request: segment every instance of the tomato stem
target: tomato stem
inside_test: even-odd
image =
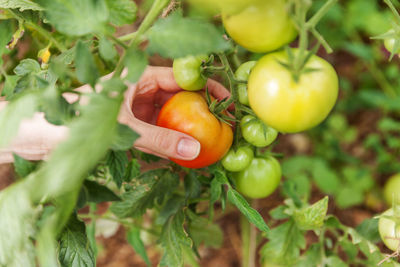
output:
[[[397,24],[400,24],[400,16],[398,12],[395,7],[391,1],[392,0],[384,0],[384,2],[391,10],[395,17]]]

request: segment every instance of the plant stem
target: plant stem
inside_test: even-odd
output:
[[[171,0],[155,0],[151,8],[135,33],[135,34],[132,38],[129,43],[128,48],[137,46],[140,42],[141,41],[141,37],[151,26],[165,7],[167,6],[170,1]],[[124,66],[123,62],[126,55],[126,51],[124,51],[124,53],[120,59],[114,72],[113,77],[120,77],[121,74],[124,68]]]
[[[240,219],[241,232],[242,244],[242,267],[255,267],[256,265],[256,252],[257,244],[256,239],[257,235],[257,231],[254,225],[249,223],[245,216],[241,214]],[[253,202],[253,207],[255,204],[255,202]]]
[[[120,46],[125,49],[128,49],[128,46],[123,42],[122,41],[111,34],[107,36],[109,37],[109,38],[114,41],[114,43],[118,44]]]
[[[12,11],[13,10],[8,9],[7,11],[16,19],[22,21],[28,28],[32,28],[49,41],[52,42],[57,49],[62,52],[66,51],[67,49],[64,45],[60,43],[46,30],[40,26],[36,24],[29,21],[24,20],[24,18],[23,18]]]
[[[313,16],[306,24],[307,27],[310,28],[315,28],[318,23],[322,18],[324,16],[325,16],[332,6],[338,2],[338,0],[328,0],[317,12],[317,13],[313,15]]]
[[[400,16],[397,10],[393,4],[390,0],[384,0],[385,4],[389,5],[388,6],[391,10],[395,17],[397,24],[400,24]]]

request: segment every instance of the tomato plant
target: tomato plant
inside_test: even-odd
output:
[[[396,215],[394,215],[393,209],[389,209],[383,213],[379,219],[379,233],[382,240],[387,247],[393,251],[397,251],[399,249],[400,243],[400,230],[399,225],[396,224],[396,218],[392,217]]]
[[[201,148],[199,156],[195,160],[187,161],[176,159],[170,159],[183,167],[196,168],[201,168],[212,164],[220,160],[226,153],[229,149],[232,143],[233,134],[229,125],[218,120],[209,110],[205,99],[200,93],[186,92],[180,92],[175,95],[165,103],[160,112],[157,121],[157,125],[163,127],[179,131],[187,134],[197,139],[201,143]]]
[[[387,204],[391,206],[393,203],[398,204],[400,203],[400,174],[395,174],[388,179],[385,184],[384,187],[383,191],[385,200]]]
[[[287,52],[282,51],[269,54],[259,60],[250,75],[248,85],[248,92],[250,105],[258,117],[263,120],[266,124],[283,133],[291,133],[300,132],[311,128],[317,125],[326,118],[336,102],[338,95],[338,78],[336,72],[329,63],[315,55],[308,60],[305,68],[311,70],[301,74],[297,82],[288,68],[281,64],[289,61]]]
[[[249,165],[252,160],[254,155],[253,151],[250,147],[246,146],[242,146],[235,150],[234,149],[230,149],[226,155],[223,158],[221,162],[224,168],[229,171],[234,172],[242,171],[244,169]]]
[[[224,26],[227,32],[233,40],[248,50],[255,52],[267,52],[275,50],[292,41],[296,36],[296,31],[293,23],[290,18],[286,8],[286,0],[272,0],[270,1],[253,1],[243,8],[239,7],[233,10],[227,6],[222,9],[223,14],[222,16]]]
[[[266,125],[261,121],[255,117],[251,115],[247,115],[242,118],[240,123],[242,134],[245,140],[251,144],[257,147],[264,147],[269,145],[277,138],[278,132],[274,129]]]
[[[241,171],[233,174],[237,190],[244,195],[250,198],[254,199],[267,197],[275,191],[279,184],[281,179],[281,168],[279,162],[275,158],[271,157],[266,158],[262,158],[254,157],[251,162],[250,165]]]
[[[206,84],[206,79],[202,75],[202,70],[201,66],[208,58],[205,54],[200,56],[187,56],[189,57],[175,59],[173,63],[173,69],[174,77],[177,83],[182,89],[190,91],[196,91],[202,89]]]
[[[236,70],[235,75],[236,79],[240,81],[245,81],[247,82],[252,68],[256,65],[256,61],[249,61],[244,63]],[[247,84],[240,83],[238,86],[238,94],[239,102],[245,105],[249,106],[249,103],[247,89]]]

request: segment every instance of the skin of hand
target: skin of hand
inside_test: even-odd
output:
[[[140,138],[135,142],[134,146],[141,151],[159,156],[165,158],[171,157],[186,160],[191,160],[197,157],[200,151],[200,143],[189,135],[179,132],[154,125],[162,105],[171,97],[182,89],[176,84],[173,74],[172,68],[164,67],[158,67],[148,66],[137,84],[129,85],[125,95],[125,99],[122,105],[118,119],[120,123],[127,125],[140,135]],[[49,123],[45,120],[43,113],[36,113],[33,118],[24,120],[21,124],[18,134],[9,147],[4,149],[0,149],[0,163],[5,163],[13,161],[12,153],[16,153],[21,156],[29,160],[36,160],[45,159],[54,147],[59,143],[66,139],[68,135],[68,128],[65,126],[56,126]],[[230,96],[230,94],[224,86],[213,80],[209,79],[207,85],[210,94],[218,99],[222,99]],[[68,93],[63,95],[67,101],[71,103],[78,100],[77,95]],[[92,91],[88,85],[75,89],[83,93],[88,93]],[[6,107],[6,102],[0,102],[0,110]],[[83,96],[80,103],[85,104],[88,100]],[[108,79],[109,75],[102,79]]]

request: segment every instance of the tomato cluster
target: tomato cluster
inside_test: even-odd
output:
[[[236,43],[252,52],[265,53],[259,60],[245,62],[236,69],[232,90],[237,90],[233,95],[235,101],[235,108],[240,112],[235,112],[236,120],[235,142],[232,147],[233,135],[231,128],[227,123],[220,121],[208,107],[204,94],[192,92],[180,92],[170,99],[163,107],[158,118],[157,125],[186,133],[197,139],[201,144],[201,153],[195,160],[187,161],[171,159],[180,165],[191,168],[201,168],[220,161],[234,182],[238,191],[249,198],[261,198],[270,195],[279,185],[281,177],[280,163],[264,148],[273,143],[279,133],[295,133],[310,129],[323,121],[332,109],[338,96],[338,78],[336,72],[328,62],[315,55],[308,56],[300,70],[294,68],[294,58],[300,58],[306,51],[290,48],[285,50],[280,49],[296,38],[297,30],[288,12],[286,0],[253,0],[244,2],[233,0],[232,4],[221,4],[222,20],[226,32]],[[186,91],[196,91],[205,88],[207,76],[211,73],[206,69],[212,66],[212,57],[201,55],[174,59],[173,72],[177,84]]]

